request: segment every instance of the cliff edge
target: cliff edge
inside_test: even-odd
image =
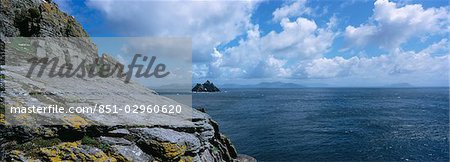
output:
[[[4,114],[11,105],[29,106],[33,104],[42,105],[58,104],[67,106],[76,105],[89,105],[107,103],[112,101],[119,102],[153,103],[162,101],[167,102],[175,102],[135,83],[124,84],[120,78],[92,79],[66,78],[62,79],[54,78],[25,77],[26,73],[16,64],[27,64],[21,58],[34,53],[40,54],[46,57],[58,57],[64,60],[78,61],[83,59],[90,61],[97,59],[102,59],[113,64],[118,62],[106,55],[99,56],[97,48],[88,37],[88,35],[79,23],[71,16],[61,12],[56,4],[48,0],[0,0],[0,29],[1,75],[2,105],[0,109],[0,161],[236,161],[249,159],[238,155],[230,140],[219,131],[219,125],[206,114],[191,108],[192,116],[177,116],[162,114],[154,115],[150,117],[145,115],[117,115],[113,116],[72,114],[68,115],[38,116],[38,118],[45,118],[48,125],[34,123],[31,116],[25,114],[11,120],[16,122],[27,121],[26,125],[13,125],[6,120]],[[46,42],[46,46],[56,44],[53,49],[40,53],[38,49],[23,48],[43,42],[19,42],[16,47],[9,37],[80,37],[80,42],[63,42],[56,40]],[[141,122],[146,121],[141,125],[129,125],[121,121]],[[11,44],[17,48],[9,49],[4,47]],[[56,125],[51,122],[62,122],[66,125]],[[122,91],[135,92],[130,94],[117,93]],[[88,94],[80,92],[96,92]],[[104,87],[115,87],[110,89]]]

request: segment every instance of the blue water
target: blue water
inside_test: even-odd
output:
[[[219,93],[199,93],[193,94],[193,106],[206,108],[207,113],[211,115],[220,125],[220,130],[230,138],[236,147],[239,153],[248,154],[261,161],[356,161],[360,160],[381,161],[405,161],[409,160],[432,161],[449,161],[449,88],[423,88],[393,89],[371,88],[305,88],[303,89],[229,89]]]

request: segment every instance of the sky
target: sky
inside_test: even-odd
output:
[[[111,0],[90,0],[74,1],[56,0],[62,10],[72,15],[80,22],[91,37],[186,37],[192,39],[192,82],[203,82],[208,79],[218,84],[255,84],[259,82],[272,82],[279,81],[305,85],[350,86],[381,86],[399,83],[408,83],[415,86],[449,86],[449,44],[448,35],[450,31],[449,18],[450,7],[446,0],[425,0],[421,1],[409,0],[378,0],[374,1],[364,0],[323,0],[269,1],[187,1]],[[128,57],[117,54],[118,58]]]

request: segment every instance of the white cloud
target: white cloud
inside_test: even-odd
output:
[[[377,31],[377,28],[374,26],[367,25],[363,25],[359,27],[347,26],[345,30],[345,36],[350,42],[352,47],[353,46],[364,46],[368,44],[373,38]]]
[[[348,75],[350,71],[349,71],[352,64],[357,58],[352,58],[348,60],[345,59],[341,57],[336,57],[331,59],[325,58],[321,58],[313,60],[304,68],[306,69],[299,69],[301,70],[305,70],[306,74],[307,74],[308,78],[331,78]]]
[[[427,84],[433,82],[448,83],[449,43],[446,38],[420,51],[403,51],[400,46],[415,37],[420,38],[426,38],[435,35],[446,35],[450,30],[448,21],[449,7],[433,8],[423,8],[420,4],[410,5],[401,5],[385,0],[376,0],[374,12],[367,22],[357,26],[347,26],[342,32],[347,44],[344,49],[364,48],[370,44],[387,50],[385,54],[371,53],[367,56],[341,57],[343,53],[331,58],[324,55],[331,50],[335,37],[340,34],[336,31],[338,19],[335,15],[325,24],[320,20],[316,21],[301,16],[313,14],[313,10],[306,6],[306,0],[298,0],[282,6],[272,13],[272,20],[280,24],[281,30],[271,31],[265,35],[261,34],[260,25],[249,22],[255,7],[255,2],[203,1],[193,1],[180,3],[176,1],[163,2],[159,1],[136,1],[132,3],[125,1],[97,1],[89,0],[88,5],[100,10],[105,14],[115,31],[122,31],[124,35],[169,36],[183,36],[192,37],[194,62],[192,69],[193,77],[198,79],[205,78],[213,78],[230,80],[237,79],[271,79],[275,80],[284,79],[325,79],[337,81],[341,78],[348,79],[347,83],[359,80],[366,82],[413,82]],[[219,44],[226,43],[242,35],[246,37],[238,41],[238,45],[218,48]]]
[[[192,70],[192,74],[193,78],[205,78],[207,75],[208,68],[206,64],[193,64]]]
[[[362,82],[381,83],[409,82],[418,85],[444,85],[448,82],[449,48],[447,39],[443,39],[418,52],[410,51],[395,50],[389,53],[371,57],[357,56],[346,58],[338,56],[331,58],[327,58],[323,56],[323,52],[319,52],[315,55],[311,57],[307,55],[297,55],[293,57],[273,49],[274,46],[263,46],[267,39],[272,39],[271,41],[276,42],[275,37],[269,35],[261,37],[257,32],[258,28],[256,26],[253,30],[249,31],[253,37],[241,42],[239,46],[233,47],[226,50],[222,53],[216,50],[213,55],[216,60],[201,70],[207,71],[210,75],[205,77],[238,78],[256,78],[289,79],[328,79],[339,80],[339,78],[354,78],[350,80],[362,80]],[[292,53],[302,54],[301,49],[295,48],[290,48]],[[289,60],[294,60],[290,63],[289,64]],[[316,38],[320,36],[315,35]]]
[[[395,50],[393,53],[372,57],[360,57],[356,56],[346,59],[340,57],[315,59],[303,69],[308,76],[308,78],[327,78],[346,77],[369,78],[383,82],[382,78],[389,78],[388,81],[404,77],[410,80],[403,80],[404,83],[416,79],[421,79],[424,83],[428,82],[439,81],[442,83],[448,81],[449,48],[447,39],[442,39],[441,41],[431,45],[419,52]]]
[[[255,25],[251,29],[247,31],[247,39],[239,41],[239,45],[227,48],[222,51],[216,51],[212,53],[214,61],[208,65],[208,71],[209,77],[219,77],[254,78],[289,78],[293,76],[292,66],[294,66],[303,60],[309,60],[322,57],[330,48],[334,38],[335,34],[329,26],[322,28],[318,27],[315,21],[300,17],[293,21],[286,18],[282,19],[280,23],[282,30],[281,32],[270,31],[267,35],[261,36],[259,26]]]
[[[250,17],[254,7],[257,2],[249,1],[190,1],[186,2],[174,1],[123,1],[101,0],[102,1],[88,0],[87,6],[100,10],[104,14],[108,20],[110,29],[127,36],[153,36],[192,37],[194,61],[209,61],[210,57],[209,54],[212,52],[213,48],[221,43],[225,43],[233,39],[247,29],[250,24]]]
[[[277,8],[273,13],[273,20],[276,21],[289,17],[300,16],[304,14],[310,14],[312,13],[312,9],[308,7],[306,7],[306,0],[298,0],[288,5],[286,5],[280,8]]]
[[[289,68],[285,67],[287,62],[287,60],[275,58],[273,55],[268,55],[266,59],[259,62],[254,69],[256,69],[249,76],[245,76],[252,78],[252,77],[257,78],[287,78],[291,76],[291,71]]]
[[[419,4],[415,4],[400,6],[394,2],[390,2],[387,0],[377,0],[374,4],[375,6],[373,15],[370,19],[370,23],[362,24],[358,27],[351,26],[347,26],[344,35],[347,41],[347,48],[354,47],[363,47],[370,44],[386,49],[391,50],[397,48],[411,38],[443,33],[448,32],[448,18],[449,12],[448,7],[434,8],[429,8],[425,9]]]

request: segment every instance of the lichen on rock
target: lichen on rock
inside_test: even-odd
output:
[[[43,156],[39,158],[41,158],[48,161],[57,162],[66,160],[75,161],[117,161],[117,159],[109,156],[101,150],[97,148],[85,145],[83,145],[79,142],[64,142],[60,144],[52,147],[42,148],[40,150],[39,155]]]

